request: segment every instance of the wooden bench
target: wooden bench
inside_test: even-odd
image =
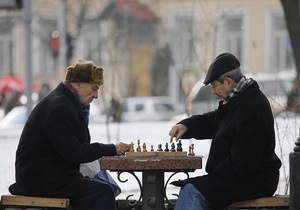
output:
[[[261,198],[239,202],[232,204],[226,208],[227,210],[246,209],[273,209],[277,210],[284,209],[289,209],[289,196],[285,196],[277,195],[276,196]]]
[[[37,197],[21,196],[7,195],[3,195],[2,197],[1,195],[1,200],[0,209],[2,210],[11,209],[9,210],[30,209],[39,209],[43,210],[48,209],[60,209],[58,210],[65,209],[72,209],[69,205],[69,199],[65,198],[51,198]]]

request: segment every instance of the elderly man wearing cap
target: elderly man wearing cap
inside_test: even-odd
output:
[[[121,142],[114,144],[91,143],[90,135],[88,127],[89,119],[89,108],[90,104],[93,100],[98,98],[98,92],[99,88],[103,83],[103,68],[94,65],[92,61],[84,60],[78,60],[75,65],[67,68],[65,80],[61,83],[50,93],[38,103],[32,111],[26,123],[22,132],[16,154],[16,161],[15,165],[16,173],[16,183],[10,186],[9,190],[12,194],[45,197],[63,197],[70,198],[71,205],[76,209],[85,210],[98,210],[102,209],[115,210],[115,197],[113,191],[110,186],[91,178],[85,177],[79,172],[79,167],[81,163],[85,163],[93,161],[105,156],[123,155],[129,149],[129,145]]]
[[[275,146],[274,121],[272,112],[267,98],[260,90],[257,82],[250,78],[246,78],[242,73],[239,60],[233,55],[229,53],[223,53],[215,58],[210,67],[204,82],[205,85],[211,84],[212,88],[210,93],[218,95],[221,99],[217,110],[202,114],[193,116],[183,120],[173,126],[169,133],[171,142],[172,142],[174,137],[176,140],[193,138],[198,139],[212,139],[211,146],[206,166],[206,175],[173,182],[173,184],[182,188],[176,205],[175,210],[203,210],[207,206],[213,209],[223,209],[230,204],[239,201],[270,196],[276,191],[279,179],[279,169],[281,166],[281,161],[274,152]]]

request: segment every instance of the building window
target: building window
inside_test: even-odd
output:
[[[219,54],[224,52],[228,52],[232,53],[238,57],[242,61],[244,57],[245,45],[245,33],[244,35],[245,27],[245,13],[239,10],[230,11],[226,10],[227,11],[221,11],[218,16],[217,23],[218,23],[217,28],[217,38],[216,53]]]
[[[267,32],[267,52],[268,56],[267,71],[272,72],[278,72],[284,70],[290,70],[294,68],[294,64],[293,53],[288,32],[286,28],[285,19],[283,12],[276,11],[270,11],[268,17],[267,24],[269,29]]]
[[[170,38],[170,45],[174,63],[175,69],[178,71],[184,71],[197,69],[199,66],[197,59],[197,53],[198,49],[197,49],[199,37],[198,32],[198,22],[195,13],[192,11],[179,11],[170,16],[170,28],[169,32]]]

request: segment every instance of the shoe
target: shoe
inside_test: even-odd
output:
[[[187,180],[181,180],[179,179],[178,181],[174,181],[169,184],[171,184],[178,187],[182,187],[188,183]]]

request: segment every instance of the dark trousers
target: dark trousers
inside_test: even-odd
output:
[[[89,186],[89,188],[85,195],[81,197],[77,198],[71,198],[70,201],[71,206],[76,210],[116,210],[115,196],[114,195],[112,188],[108,185],[104,183],[100,182],[96,180],[92,180]]]

